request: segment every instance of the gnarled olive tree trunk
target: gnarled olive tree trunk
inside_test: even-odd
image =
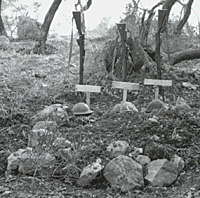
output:
[[[182,18],[177,26],[175,31],[173,32],[176,34],[181,34],[182,29],[187,21],[191,13],[191,8],[194,1],[195,0],[189,0],[187,5],[185,5],[185,12],[183,18]]]
[[[147,46],[148,37],[149,31],[151,24],[153,18],[155,14],[155,9],[164,3],[162,2],[160,2],[154,6],[149,12],[149,15],[146,21],[144,19],[146,15],[146,10],[144,11],[141,22],[139,36],[140,41],[142,46],[145,47]]]
[[[196,48],[198,49],[189,49],[179,52],[175,53],[170,57],[172,58],[171,63],[173,65],[180,62],[185,60],[198,59],[200,58],[200,48]]]
[[[2,5],[2,0],[0,0],[0,35],[3,35],[7,37],[8,36],[5,29],[1,15]]]
[[[37,52],[43,54],[45,54],[45,50],[47,38],[50,27],[51,24],[55,15],[56,11],[57,11],[60,4],[61,4],[62,0],[54,0],[54,1],[48,11],[45,17],[45,19],[41,27],[41,35],[39,39],[39,43],[36,44],[35,48],[37,48]]]

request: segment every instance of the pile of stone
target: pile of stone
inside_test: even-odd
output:
[[[167,148],[157,142],[160,138],[157,136],[149,140],[143,148],[137,148],[125,141],[115,141],[107,146],[107,153],[110,160],[105,164],[102,159],[99,158],[95,161],[84,168],[81,173],[79,171],[76,184],[83,187],[88,186],[100,175],[107,181],[113,190],[118,190],[122,192],[127,192],[131,190],[143,189],[147,184],[156,187],[167,187],[174,183],[184,167],[184,162],[182,158],[176,155],[171,156],[171,159],[167,154]],[[33,127],[29,134],[28,143],[28,147],[9,154],[4,152],[0,152],[1,166],[0,172],[6,169],[6,173],[7,179],[19,173],[27,175],[45,177],[49,177],[59,172],[65,179],[68,175],[67,169],[74,159],[79,157],[78,151],[74,150],[73,144],[68,140],[62,137],[58,127],[62,122],[70,119],[71,113],[69,107],[59,104],[54,104],[46,108],[33,117],[32,121]],[[58,159],[65,161],[65,165],[59,171],[58,164]],[[5,165],[7,159],[7,167]]]
[[[147,142],[145,148],[136,148],[130,153],[131,149],[129,145],[126,141],[114,141],[106,148],[112,158],[110,162],[104,166],[101,165],[101,160],[92,164],[87,166],[82,172],[78,184],[84,186],[89,185],[95,178],[100,170],[105,178],[109,183],[112,189],[123,192],[127,192],[133,190],[143,189],[146,184],[155,187],[165,187],[169,186],[174,183],[177,178],[184,167],[184,162],[182,158],[176,155],[175,155],[169,160],[164,158],[166,153],[165,148],[157,143],[152,141]]]

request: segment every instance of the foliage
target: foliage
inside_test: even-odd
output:
[[[29,6],[23,5],[18,5],[18,3],[12,2],[12,4],[9,4],[7,8],[2,12],[2,16],[5,27],[6,30],[10,38],[16,37],[17,25],[19,18],[22,15],[26,15],[28,7]],[[7,13],[13,13],[8,15]]]
[[[20,16],[27,16],[29,15],[30,7],[27,5],[23,5],[19,3],[19,0],[11,0],[7,1],[3,1],[2,10],[2,16],[6,31],[7,31],[9,37],[12,38],[16,38],[17,34],[17,25],[19,21]],[[31,9],[36,13],[41,5],[41,4],[37,2],[33,2],[32,6],[31,4]]]
[[[108,34],[106,37],[86,38],[85,46],[86,50],[85,69],[85,84],[102,85],[102,94],[91,94],[91,108],[95,112],[90,118],[76,117],[65,123],[59,127],[60,135],[73,143],[73,151],[69,162],[68,155],[63,155],[62,158],[58,157],[55,167],[54,174],[49,173],[51,177],[46,179],[33,176],[31,177],[23,174],[7,178],[7,183],[3,175],[1,181],[1,193],[5,193],[9,192],[11,197],[16,195],[20,197],[63,197],[68,196],[97,197],[106,198],[108,195],[113,197],[120,196],[126,198],[128,194],[119,194],[111,190],[107,183],[91,184],[92,188],[84,189],[74,185],[78,178],[82,169],[90,163],[96,161],[97,157],[101,158],[105,165],[111,159],[105,148],[114,140],[125,140],[135,147],[142,147],[149,137],[156,135],[160,137],[160,143],[169,147],[170,154],[175,152],[185,160],[186,164],[185,172],[173,186],[165,189],[144,189],[141,194],[141,198],[150,197],[173,197],[179,193],[182,198],[188,191],[188,187],[194,187],[199,179],[199,174],[194,172],[198,170],[199,162],[199,121],[197,117],[199,89],[195,90],[191,90],[181,87],[182,91],[182,96],[187,102],[191,104],[193,111],[184,115],[170,110],[160,113],[157,125],[148,121],[150,115],[142,112],[140,110],[148,105],[153,97],[153,89],[141,85],[139,93],[135,94],[128,91],[128,101],[133,101],[140,113],[127,112],[119,114],[114,114],[110,113],[115,104],[119,103],[122,97],[122,92],[115,92],[111,95],[112,89],[110,87],[112,80],[108,78],[104,63],[104,44],[112,39]],[[85,96],[75,95],[75,90],[74,85],[78,83],[79,55],[79,47],[75,40],[73,44],[73,53],[72,60],[76,67],[71,68],[75,74],[67,73],[67,63],[69,43],[70,38],[53,35],[47,40],[49,44],[55,46],[58,50],[57,54],[45,55],[23,54],[15,52],[20,48],[27,46],[34,45],[34,43],[29,41],[25,42],[12,42],[8,51],[0,51],[0,72],[1,76],[0,85],[0,112],[1,118],[0,122],[1,126],[0,133],[1,137],[0,142],[0,147],[4,150],[15,151],[20,148],[27,147],[28,135],[31,129],[30,125],[32,117],[46,106],[57,103],[66,104],[72,108],[78,101],[85,101]],[[173,87],[165,89],[166,102],[170,107],[175,105],[176,98],[181,92],[177,91],[179,82],[173,81]],[[187,73],[193,69],[188,67],[188,62],[173,68],[181,79],[194,83],[194,77]],[[180,47],[183,47],[191,41],[188,37],[180,37]],[[141,80],[141,76],[138,72],[132,80],[139,82]],[[183,139],[171,139],[175,133]],[[52,144],[48,151],[53,154],[54,149]],[[196,60],[192,66],[198,70]],[[129,192],[131,196],[135,196],[135,192]],[[170,77],[166,73],[164,77]],[[181,38],[185,41],[181,43]],[[189,174],[194,177],[191,179]],[[43,144],[42,138],[40,144]]]
[[[29,17],[20,16],[19,19],[19,21],[17,25],[17,35],[19,40],[24,40],[28,39],[38,41],[41,36],[40,34],[41,34],[40,30],[41,26],[42,25],[35,20]]]
[[[12,6],[17,2],[20,0],[3,0],[2,3],[2,10],[4,10],[11,6]]]
[[[86,33],[90,38],[93,37],[102,37],[107,34],[107,32],[110,28],[110,17],[105,17],[103,18],[102,18],[101,22],[96,26],[94,30],[90,31],[87,31]]]
[[[110,113],[114,105],[120,102],[122,96],[121,92],[115,92],[111,95],[111,83],[113,79],[110,79],[106,70],[104,61],[106,49],[110,50],[105,43],[113,43],[113,38],[116,33],[116,29],[112,28],[102,37],[97,37],[95,32],[92,38],[88,36],[85,42],[86,55],[85,60],[85,84],[102,85],[102,94],[91,94],[91,109],[94,109],[94,114],[89,118],[76,117],[59,127],[62,136],[74,144],[70,162],[65,154],[63,159],[58,158],[54,173],[61,170],[61,178],[54,174],[46,180],[35,176],[18,175],[6,179],[2,174],[0,194],[6,197],[18,196],[23,198],[32,197],[99,197],[103,198],[114,197],[133,197],[138,196],[142,198],[149,197],[199,197],[199,161],[200,144],[199,129],[200,117],[197,113],[199,109],[199,87],[195,90],[182,87],[181,83],[186,81],[198,84],[195,75],[190,72],[199,70],[199,60],[183,62],[172,69],[180,77],[179,81],[173,80],[173,87],[165,88],[165,102],[169,105],[170,109],[158,115],[158,123],[151,123],[149,119],[150,115],[142,111],[149,103],[153,97],[153,89],[142,85],[138,94],[128,92],[128,100],[133,102],[139,109],[139,113],[126,112],[121,114],[114,114]],[[0,76],[0,127],[0,146],[2,150],[15,151],[19,148],[23,148],[27,146],[28,135],[31,129],[30,125],[32,116],[49,105],[58,103],[65,104],[71,107],[81,100],[85,101],[85,96],[75,95],[74,85],[78,83],[79,57],[79,47],[76,41],[73,42],[73,51],[72,62],[76,66],[69,69],[67,60],[69,53],[69,38],[53,35],[48,38],[48,43],[57,48],[57,53],[49,55],[39,55],[19,53],[18,49],[29,47],[35,42],[12,42],[6,51],[0,51]],[[107,145],[114,140],[125,140],[130,143],[132,147],[143,147],[147,139],[155,135],[160,136],[159,143],[168,146],[170,154],[176,153],[184,159],[186,163],[185,172],[181,173],[177,180],[172,186],[165,189],[156,189],[148,186],[142,191],[136,191],[123,194],[112,191],[107,183],[93,184],[87,190],[74,185],[78,178],[82,169],[99,156],[105,164],[111,159],[106,150]],[[198,39],[184,34],[177,37],[169,36],[170,46],[170,52],[177,51],[198,45]],[[176,99],[180,95],[192,106],[192,111],[185,114],[172,110]],[[140,73],[136,73],[128,80],[140,82],[142,77]],[[163,78],[169,78],[169,74],[165,71]],[[154,74],[149,73],[147,77],[154,78]],[[166,46],[164,38],[164,52],[167,52]],[[48,151],[53,152],[54,147],[50,147]],[[150,40],[153,44],[153,32]],[[152,22],[156,26],[156,20]],[[178,139],[172,137],[180,137]]]

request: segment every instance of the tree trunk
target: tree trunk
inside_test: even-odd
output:
[[[132,71],[137,72],[140,70],[143,65],[147,66],[148,67],[153,64],[153,62],[149,55],[144,50],[143,46],[142,46],[140,41],[137,37],[133,40],[130,36],[127,40],[128,52],[129,57],[130,55],[130,59],[132,64],[130,64],[131,68],[129,66],[128,70],[130,74]]]
[[[0,35],[4,35],[4,36],[8,37],[8,36],[5,29],[1,15],[2,7],[2,0],[0,0]]]
[[[198,59],[200,58],[200,48],[196,48],[198,49],[190,49],[186,50],[176,53],[171,56],[171,64],[174,65],[180,62],[185,60]]]
[[[39,42],[39,47],[38,45],[39,49],[37,51],[39,52],[37,53],[45,54],[45,50],[47,38],[50,27],[51,24],[57,10],[62,1],[63,0],[54,0],[54,2],[52,4],[45,17],[45,19],[42,25],[41,30],[41,36]]]
[[[193,3],[194,0],[189,0],[188,3],[185,8],[185,12],[183,18],[182,18],[177,26],[175,31],[173,32],[176,34],[181,34],[182,29],[187,21],[191,13],[191,7]]]
[[[143,15],[142,17],[140,30],[139,37],[142,46],[145,47],[147,46],[148,36],[151,23],[152,20],[155,14],[155,9],[159,6],[163,4],[163,2],[160,2],[154,6],[149,12],[149,15],[146,21],[144,21],[145,16],[146,14],[146,10],[145,10]]]
[[[168,21],[169,16],[172,6],[178,1],[176,0],[166,0],[164,3],[163,7],[162,8],[164,11],[166,9],[167,10],[166,17],[164,21],[164,23],[162,27],[163,27],[162,32],[166,31],[165,30],[166,24]]]

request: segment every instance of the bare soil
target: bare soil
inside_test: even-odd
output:
[[[172,198],[195,198],[200,197],[200,117],[196,116],[200,108],[200,83],[190,74],[193,68],[200,72],[199,64],[200,60],[186,61],[173,67],[174,72],[180,77],[181,81],[177,82],[173,80],[173,87],[165,88],[165,102],[171,105],[175,105],[177,96],[183,97],[192,108],[192,111],[185,114],[177,113],[170,110],[159,115],[159,123],[153,124],[148,121],[150,114],[127,112],[119,114],[114,114],[110,112],[114,106],[122,100],[122,92],[118,90],[112,90],[110,78],[105,78],[102,82],[95,79],[96,85],[101,85],[103,91],[99,94],[91,94],[91,109],[95,111],[89,118],[81,117],[76,117],[60,126],[60,130],[64,137],[78,145],[77,149],[82,146],[87,146],[85,152],[81,153],[80,157],[73,162],[77,168],[72,171],[65,180],[59,178],[51,177],[45,179],[21,175],[17,175],[9,179],[2,174],[0,180],[0,197],[15,197],[26,198],[30,197],[75,198],[80,197],[87,198],[91,197],[106,198],[134,197],[141,198],[159,198],[163,197]],[[17,54],[6,51],[0,53],[1,60],[0,65],[0,73],[1,77],[0,82],[0,150],[13,152],[20,148],[26,148],[28,140],[28,134],[31,129],[30,123],[31,117],[48,105],[56,103],[66,104],[72,108],[74,104],[81,101],[85,101],[85,95],[75,93],[75,84],[78,84],[78,76],[70,73],[66,78],[67,71],[66,66],[66,56],[60,53],[46,56]],[[162,144],[168,148],[168,158],[175,153],[184,159],[186,165],[176,181],[172,186],[161,188],[154,188],[147,185],[142,191],[135,191],[124,194],[113,191],[104,179],[102,175],[87,188],[83,188],[75,185],[81,170],[86,166],[100,157],[105,165],[111,159],[106,151],[106,147],[114,140],[125,140],[129,143],[131,147],[143,147],[147,141],[152,135],[156,135],[160,137],[159,143]],[[153,88],[142,85],[138,94],[132,93],[128,93],[128,101],[133,102],[140,111],[147,106],[154,97]],[[186,81],[199,86],[196,90],[181,87],[181,83]],[[137,82],[142,82],[139,73],[131,77],[130,81]],[[172,139],[172,134],[175,129],[182,138],[177,140]],[[77,68],[73,68],[73,72],[77,72]]]

